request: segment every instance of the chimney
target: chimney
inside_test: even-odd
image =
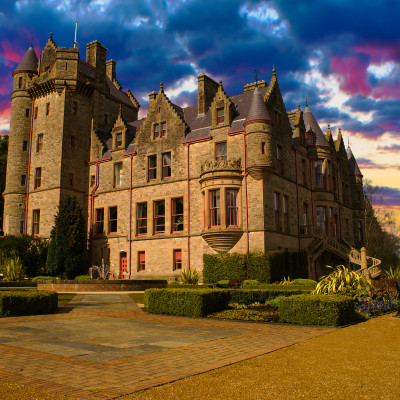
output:
[[[204,114],[207,112],[218,90],[219,84],[203,73],[198,76],[198,115]]]
[[[116,61],[114,60],[110,60],[106,62],[106,73],[109,78],[113,81],[116,79]]]
[[[157,93],[154,91],[152,91],[149,95],[149,111],[152,111],[154,109],[157,96]]]
[[[87,44],[86,58],[86,62],[96,68],[96,77],[106,73],[106,61],[107,49],[97,40]]]

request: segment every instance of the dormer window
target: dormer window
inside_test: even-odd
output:
[[[116,146],[117,148],[121,148],[122,146],[122,132],[118,133],[116,135]]]
[[[225,119],[224,109],[222,108],[218,109],[217,110],[217,124],[220,125],[224,123]]]
[[[312,131],[310,131],[306,133],[306,141],[307,145],[313,145],[313,135]]]

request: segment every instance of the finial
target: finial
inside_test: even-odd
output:
[[[328,129],[330,129],[330,124],[328,124]]]
[[[50,39],[53,40],[53,33],[51,31],[50,35]]]
[[[276,74],[276,70],[274,64],[273,65],[272,73],[274,77]]]
[[[306,103],[306,108],[308,105],[308,98],[307,94],[305,99]]]
[[[338,135],[341,135],[341,128],[338,128]]]
[[[222,86],[222,80],[220,80],[219,83],[220,86]]]
[[[258,80],[258,76],[256,68],[254,71],[254,76],[256,88],[258,85],[257,84]]]
[[[300,104],[298,104],[297,107],[298,110],[300,110]]]
[[[163,92],[163,84],[161,81],[160,86],[160,92]]]

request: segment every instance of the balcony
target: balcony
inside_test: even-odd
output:
[[[243,230],[239,228],[226,228],[224,229],[210,229],[206,231],[203,231],[201,235],[210,247],[214,250],[221,253],[227,252],[232,249],[243,235]]]

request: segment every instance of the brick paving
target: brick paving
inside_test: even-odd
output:
[[[274,351],[328,332],[335,328],[308,327],[288,325],[214,320],[145,314],[126,294],[108,294],[79,294],[68,305],[55,314],[21,317],[2,318],[0,326],[0,379],[34,387],[79,399],[110,399],[207,371]]]

